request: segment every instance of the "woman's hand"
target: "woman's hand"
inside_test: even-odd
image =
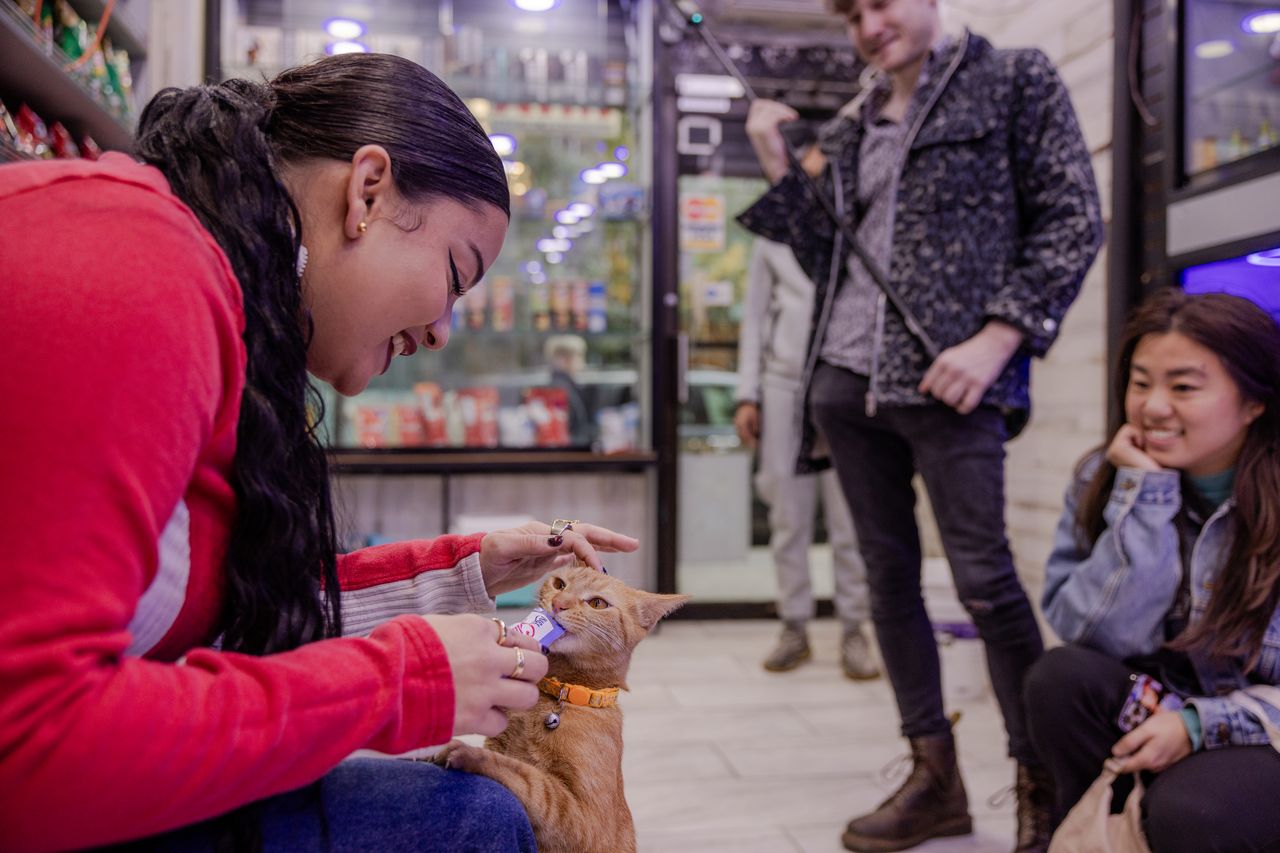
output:
[[[1141,429],[1126,422],[1117,432],[1106,452],[1107,461],[1117,468],[1127,467],[1151,471],[1162,471],[1162,467],[1150,456],[1145,452]]]
[[[1191,754],[1192,744],[1181,714],[1161,709],[1123,737],[1113,746],[1112,754],[1123,761],[1120,772],[1129,773],[1145,770],[1160,772]]]
[[[520,527],[487,533],[481,543],[480,563],[487,590],[491,596],[523,587],[540,579],[551,570],[578,560],[597,570],[603,568],[597,552],[633,552],[639,547],[639,540],[593,525],[579,522],[561,535],[559,544],[553,544],[549,525],[541,522],[531,522]]]
[[[444,647],[453,677],[455,698],[454,735],[466,734],[499,735],[507,726],[506,710],[522,710],[532,707],[538,699],[537,681],[546,675],[548,663],[536,640],[508,631],[502,645],[498,644],[498,623],[493,619],[473,614],[424,617],[432,627]],[[517,673],[518,653],[525,660],[521,671]]]

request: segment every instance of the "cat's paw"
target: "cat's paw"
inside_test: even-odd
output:
[[[480,772],[487,755],[487,750],[481,747],[470,745],[458,740],[452,740],[431,757],[432,762],[442,767],[470,772]]]

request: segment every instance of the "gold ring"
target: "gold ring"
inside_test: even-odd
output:
[[[516,663],[514,668],[507,678],[517,679],[523,674],[525,667],[525,658],[524,649],[515,646],[516,656]]]
[[[505,646],[507,637],[507,628],[504,621],[497,617],[489,617],[496,624],[498,631],[497,644],[500,646]]]
[[[552,522],[550,529],[550,535],[553,537],[559,537],[565,532],[573,529],[573,526],[581,522],[577,520],[569,520],[558,518]]]

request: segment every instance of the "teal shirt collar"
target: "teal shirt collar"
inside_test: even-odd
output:
[[[1234,483],[1235,469],[1233,467],[1216,474],[1201,476],[1188,475],[1192,483],[1201,496],[1210,504],[1212,510],[1216,510],[1220,506],[1232,495]]]

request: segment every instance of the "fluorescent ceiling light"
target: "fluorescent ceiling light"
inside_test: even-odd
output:
[[[741,83],[734,78],[726,75],[692,74],[681,73],[676,75],[676,90],[678,95],[699,98],[735,98],[745,96],[745,91]]]
[[[1197,58],[1207,60],[1223,58],[1232,54],[1235,50],[1234,42],[1224,39],[1216,39],[1201,43],[1195,47],[1195,54]]]
[[[580,218],[587,218],[594,214],[595,209],[591,204],[584,202],[574,202],[567,207],[567,210]]]
[[[572,225],[577,223],[581,217],[577,214],[567,209],[558,211],[555,215],[555,220],[562,225]]]
[[[357,39],[366,33],[366,27],[362,22],[346,18],[330,18],[324,24],[324,29],[330,36],[338,40],[349,41]]]
[[[605,174],[598,169],[584,169],[580,174],[580,177],[583,182],[592,185],[603,184],[609,179]]]
[[[511,0],[512,4],[517,8],[524,11],[535,12],[542,12],[547,11],[553,8],[557,5],[558,0]]]
[[[630,153],[629,149],[625,146],[618,146],[614,151],[614,156],[616,160],[625,161],[629,159]]]
[[[608,179],[619,178],[627,175],[627,167],[621,163],[613,162],[605,162],[597,165],[595,170],[603,175]]]
[[[496,152],[501,157],[507,157],[513,154],[517,148],[517,143],[516,138],[508,134],[491,134],[489,138]]]
[[[567,252],[572,246],[571,240],[564,238],[542,238],[536,242],[536,249],[544,254],[549,253],[560,253]]]
[[[357,41],[340,41],[329,44],[325,51],[331,55],[339,55],[359,53],[368,53],[368,47],[362,43]]]
[[[557,252],[554,252],[546,254],[545,258],[548,264],[560,264],[563,260],[563,254]]]
[[[1280,33],[1280,10],[1265,10],[1247,16],[1242,23],[1242,28],[1246,33],[1263,34]]]
[[[557,225],[552,230],[552,237],[556,239],[566,239],[570,237],[569,226]]]

